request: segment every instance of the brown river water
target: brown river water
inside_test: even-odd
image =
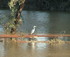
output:
[[[36,29],[35,34],[70,34],[70,13],[64,12],[47,12],[33,11],[23,11],[22,14],[21,18],[22,17],[23,19],[23,24],[19,27],[19,31],[21,32],[30,33],[34,25],[37,26]],[[70,44],[56,45],[51,45],[47,43],[17,43],[9,41],[10,42],[0,42],[0,57],[70,57]],[[0,10],[0,19],[4,17],[5,17],[4,21],[2,20],[0,20],[0,21],[5,22],[8,20],[8,17],[10,13],[10,11],[6,10]],[[43,41],[50,40],[51,38],[49,39],[49,37],[42,37],[35,39],[38,41]],[[65,41],[69,41],[70,39],[70,37],[57,37],[60,39]],[[0,27],[0,31],[1,33],[3,29],[1,25]],[[25,39],[23,40],[28,40],[29,39]],[[24,39],[20,39],[22,40]]]

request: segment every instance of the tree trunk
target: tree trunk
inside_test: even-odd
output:
[[[15,21],[14,22],[16,29],[15,28],[11,28],[11,33],[13,33],[16,32],[16,29],[17,29],[17,24],[21,23],[22,20],[21,20],[21,12],[22,12],[24,6],[24,3],[21,3],[18,7],[17,11],[16,10]],[[21,20],[21,21],[20,20]]]

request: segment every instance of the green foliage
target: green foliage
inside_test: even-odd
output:
[[[11,30],[11,28],[15,28],[16,30],[17,26],[19,26],[19,23],[15,25],[14,22],[16,20],[15,17],[17,11],[19,7],[19,5],[25,2],[25,0],[11,0],[8,4],[9,7],[11,11],[11,17],[10,17],[8,22],[6,23],[5,28],[6,32],[10,32]],[[21,23],[21,20],[17,20],[20,21]]]
[[[11,0],[8,4],[9,7],[11,11],[11,15],[14,16],[17,10],[15,6],[17,4],[14,4],[18,1],[16,0]]]

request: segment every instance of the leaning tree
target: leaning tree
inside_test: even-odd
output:
[[[6,26],[4,26],[6,31],[12,34],[15,33],[18,26],[18,25],[22,23],[21,13],[23,9],[25,0],[10,0],[8,4],[9,7],[11,11],[11,14],[10,21],[9,21],[4,25]]]

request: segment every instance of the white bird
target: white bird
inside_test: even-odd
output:
[[[32,39],[31,38],[32,43],[30,44],[32,44],[32,48],[35,48],[35,44],[34,39],[36,39],[31,37]],[[33,26],[33,29],[31,31],[31,36],[35,31],[36,26]]]
[[[31,32],[32,35],[35,31],[36,26],[33,26],[33,28]]]

